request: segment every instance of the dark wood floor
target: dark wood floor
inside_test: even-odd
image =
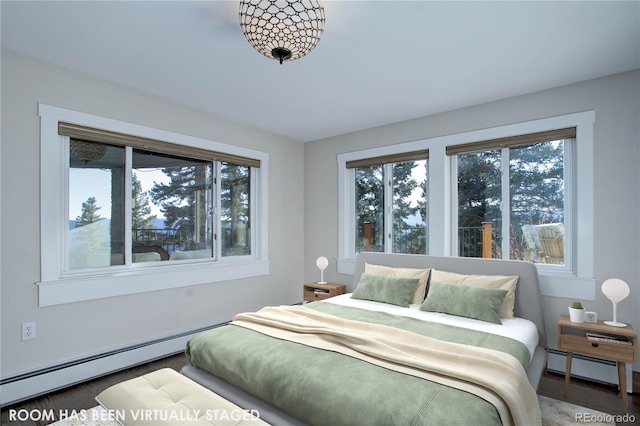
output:
[[[183,352],[163,359],[158,360],[105,376],[65,389],[26,401],[2,408],[0,420],[0,425],[17,426],[43,426],[51,422],[33,421],[16,423],[9,421],[9,410],[51,410],[55,413],[65,410],[71,411],[91,408],[97,405],[95,397],[104,390],[113,385],[129,379],[143,375],[162,368],[171,368],[178,371],[187,363],[187,357]]]
[[[61,410],[77,410],[86,409],[96,406],[95,396],[112,385],[159,369],[168,367],[179,371],[188,361],[183,353],[118,372],[66,389],[54,392],[44,396],[5,407],[1,411],[0,425],[18,425],[14,422],[9,422],[9,409],[20,410],[52,410],[57,413]],[[611,414],[623,414],[621,400],[616,387],[607,385],[597,384],[577,379],[572,379],[568,397],[564,397],[564,376],[548,372],[541,380],[538,394]],[[637,423],[640,424],[640,394],[628,395],[629,413],[634,415]],[[31,425],[40,426],[46,422],[20,422],[20,426],[27,426]]]
[[[617,386],[611,385],[600,384],[574,378],[571,377],[569,394],[566,398],[564,395],[564,375],[548,372],[542,379],[537,393],[544,396],[615,415],[623,415],[622,402]],[[640,424],[640,394],[628,394],[628,413],[634,415],[636,420],[636,424]]]

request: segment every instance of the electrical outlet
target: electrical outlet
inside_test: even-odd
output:
[[[34,322],[29,322],[25,323],[22,323],[22,341],[26,340],[35,339],[36,337],[36,323]]]

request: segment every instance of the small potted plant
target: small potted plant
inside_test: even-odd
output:
[[[570,321],[576,323],[583,323],[585,319],[585,311],[583,307],[581,302],[577,301],[573,301],[569,307]]]

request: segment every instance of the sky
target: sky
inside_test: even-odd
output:
[[[82,212],[82,203],[86,202],[89,197],[96,197],[96,205],[102,208],[98,212],[102,218],[110,218],[111,210],[111,174],[109,170],[83,168],[81,169],[71,168],[69,175],[69,220],[75,220]],[[160,169],[146,169],[144,170],[138,170],[137,176],[145,192],[152,188],[154,182],[168,183],[169,179]],[[159,218],[164,218],[158,206],[152,205],[152,213]]]

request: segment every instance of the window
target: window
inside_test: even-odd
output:
[[[570,262],[566,262],[565,253],[570,253],[572,218],[566,212],[571,210],[570,181],[571,152],[575,139],[575,128],[553,131],[448,147],[446,152],[453,157],[457,172],[457,189],[455,193],[457,202],[457,255],[468,257],[481,257],[523,260],[546,265],[570,266]]]
[[[69,159],[69,227],[67,241],[68,253],[65,271],[70,271],[91,268],[124,265],[125,223],[124,207],[125,191],[125,148],[71,139]]]
[[[433,255],[450,256],[481,256],[484,247],[486,256],[528,260],[537,263],[542,294],[550,296],[594,300],[593,256],[594,252],[593,233],[593,128],[596,114],[592,111],[576,113],[396,144],[338,155],[338,273],[354,274],[356,254],[371,240],[371,250],[391,252],[404,250],[394,244],[399,238],[399,228],[393,228],[394,211],[389,201],[402,179],[390,185],[388,176],[393,176],[392,164],[416,159],[378,161],[390,157],[400,158],[408,153],[428,150],[428,176],[423,185],[424,205],[418,206],[425,224],[426,252]],[[356,186],[356,175],[366,177],[376,184],[361,189]],[[363,222],[371,223],[371,238],[365,238]],[[374,225],[386,229],[381,235],[375,234]],[[374,214],[358,214],[367,205]],[[483,245],[483,227],[488,241]],[[377,205],[385,202],[382,211]]]
[[[132,239],[133,261],[149,262],[153,257],[148,254],[155,254],[155,259],[165,261],[217,258],[214,243],[216,233],[214,225],[216,219],[213,214],[215,205],[214,170],[219,167],[219,163],[206,160],[133,149],[132,184]]]
[[[69,255],[68,270],[105,267],[129,264],[124,253],[131,252],[131,263],[177,260],[216,258],[214,243],[216,236],[214,210],[219,203],[214,195],[214,169],[221,169],[221,183],[223,188],[229,186],[229,173],[224,170],[244,170],[246,191],[249,192],[249,167],[235,165],[112,145],[71,138],[69,161]],[[236,192],[227,190],[225,203],[243,207],[233,209],[234,222],[250,207],[235,197]],[[243,255],[251,255],[251,242],[244,237],[243,242]],[[131,210],[126,209],[126,186],[131,186]],[[131,220],[131,243],[129,248],[125,223]],[[131,156],[131,174],[124,172]],[[244,216],[244,230],[248,229],[249,217]],[[247,194],[238,192],[237,197],[248,199]],[[225,229],[226,234],[237,229]],[[221,255],[231,255],[227,249]],[[131,176],[130,184],[125,176]]]
[[[268,274],[268,255],[266,215],[268,154],[44,105],[40,105],[42,162],[41,166],[42,252],[42,277],[38,287],[41,306],[213,282]]]
[[[428,150],[399,155],[348,162],[345,167],[353,170],[354,209],[353,240],[354,254],[363,251],[427,254],[428,231],[426,214],[427,210],[427,166]]]

